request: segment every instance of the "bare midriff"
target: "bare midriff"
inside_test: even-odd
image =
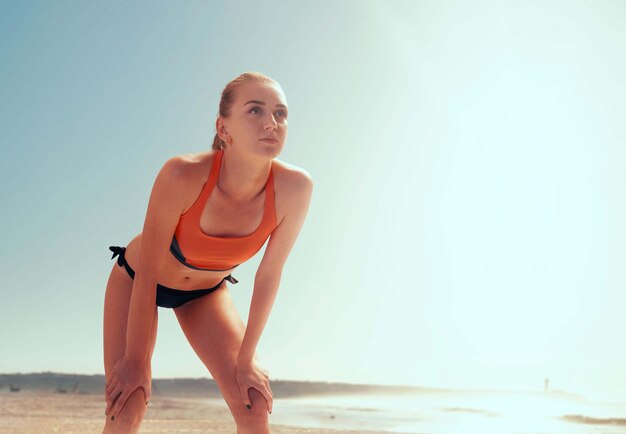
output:
[[[236,268],[225,271],[216,271],[196,270],[188,267],[179,262],[168,249],[168,251],[160,267],[158,279],[158,283],[166,287],[183,290],[192,290],[209,288],[215,286],[225,277],[232,273]],[[126,247],[125,256],[127,262],[133,270],[137,271],[137,267],[141,243],[142,236],[141,232],[131,240]],[[124,269],[116,265],[119,269],[125,273]]]

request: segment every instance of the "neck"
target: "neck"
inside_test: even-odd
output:
[[[253,158],[228,151],[221,151],[223,152],[221,169],[216,184],[220,191],[234,201],[243,203],[249,202],[259,195],[263,190],[268,179],[271,167],[272,161],[267,159]]]

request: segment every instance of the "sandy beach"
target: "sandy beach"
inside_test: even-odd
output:
[[[102,396],[86,394],[62,394],[47,392],[23,392],[17,393],[0,393],[0,434],[45,434],[54,433],[75,434],[100,433],[104,423],[104,410],[106,406]],[[205,400],[153,396],[141,429],[141,434],[172,433],[236,433],[235,425],[227,408],[223,405]],[[278,434],[313,433],[372,434],[376,431],[354,431],[302,428],[273,424],[271,418],[275,415],[270,415],[271,432]]]
[[[275,398],[270,423],[272,434],[303,433],[353,434],[448,433],[460,434],[491,433],[501,434],[523,432],[529,434],[559,433],[566,434],[594,433],[599,434],[626,434],[626,404],[588,401],[584,396],[561,391],[552,392],[491,390],[432,390],[413,393],[336,393]],[[11,376],[24,387],[17,393],[0,388],[0,434],[101,433],[104,422],[105,401],[102,394],[69,389],[63,393],[49,390],[33,390],[34,387],[50,387],[46,380],[67,378],[49,375]],[[207,388],[201,394],[194,394],[194,385],[206,386],[206,379],[186,381],[179,380],[156,380],[162,392],[168,389],[172,394],[153,394],[140,433],[236,433],[236,427],[226,403]],[[92,386],[85,377],[81,387],[92,390],[99,377],[92,377]],[[283,393],[289,389],[283,384]]]

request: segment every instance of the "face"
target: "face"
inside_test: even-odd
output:
[[[258,81],[253,81],[239,86],[236,90],[235,100],[231,108],[231,112],[228,118],[218,117],[216,125],[218,133],[222,139],[229,143],[230,151],[263,157],[275,158],[280,153],[286,140],[288,128],[288,110],[286,100],[281,88],[277,84]],[[277,141],[264,140],[269,138]]]

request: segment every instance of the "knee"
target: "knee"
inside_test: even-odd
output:
[[[255,389],[250,389],[249,394],[251,402],[251,408],[247,409],[243,403],[241,405],[241,410],[234,415],[238,434],[269,434],[269,422],[267,401],[263,395]]]

